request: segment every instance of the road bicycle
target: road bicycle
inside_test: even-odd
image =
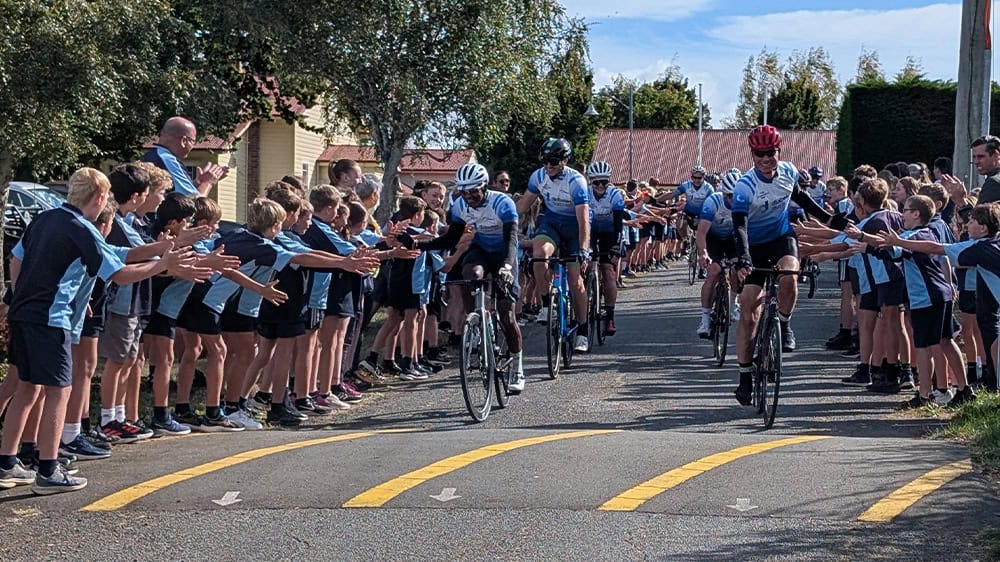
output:
[[[720,278],[716,285],[712,303],[712,310],[710,320],[710,333],[713,344],[713,356],[717,362],[717,366],[721,367],[725,362],[728,346],[728,341],[731,322],[731,294],[730,275],[732,263],[729,259],[719,263],[721,270]]]
[[[551,258],[532,258],[531,262],[547,262],[552,273],[552,282],[549,294],[548,315],[546,325],[547,358],[548,374],[551,379],[557,378],[561,367],[569,368],[572,364],[574,348],[574,341],[577,330],[573,322],[574,316],[572,301],[572,294],[569,290],[567,264],[579,262],[577,257],[569,258],[549,257]]]
[[[449,281],[445,284],[471,287],[474,304],[472,311],[466,315],[461,342],[460,375],[463,396],[468,412],[476,422],[482,422],[489,416],[495,396],[499,409],[506,407],[510,395],[509,388],[514,376],[513,360],[500,324],[499,316],[494,309],[495,301],[493,297],[502,291],[493,280],[478,279],[472,280]]]
[[[763,416],[764,429],[770,429],[774,422],[778,401],[781,380],[782,360],[781,330],[778,317],[778,300],[777,279],[784,275],[798,276],[801,272],[797,270],[787,270],[764,268],[754,268],[754,272],[761,273],[765,276],[763,300],[763,310],[754,340],[753,355],[754,372],[752,402],[757,409],[757,414]]]
[[[695,229],[689,226],[688,239],[688,284],[693,286],[698,276],[699,265],[698,260],[698,250]]]
[[[808,257],[804,257],[801,263],[801,272],[798,279],[800,283],[809,282],[809,288],[807,297],[811,299],[814,297],[817,284],[817,278],[821,272],[819,264],[813,261]]]

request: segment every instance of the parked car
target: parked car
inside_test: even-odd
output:
[[[17,244],[28,224],[42,212],[61,206],[67,200],[62,194],[44,185],[28,182],[10,182],[8,189],[7,203],[4,210],[3,221],[4,238],[3,245],[3,264],[5,276],[9,274],[9,264],[10,254],[13,248]]]

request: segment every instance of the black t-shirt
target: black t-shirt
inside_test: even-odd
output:
[[[996,170],[992,174],[987,175],[983,186],[978,197],[977,204],[982,204],[996,202],[1000,201],[1000,170]]]

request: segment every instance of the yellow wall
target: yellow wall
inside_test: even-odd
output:
[[[294,142],[295,132],[292,127],[282,121],[260,121],[260,152],[259,175],[260,185],[256,186],[250,186],[251,190],[250,197],[260,194],[265,186],[272,181],[278,180],[285,175],[291,174],[298,175],[293,166],[295,149]],[[253,192],[254,187],[257,191]]]
[[[294,128],[294,152],[290,170],[292,174],[302,176],[305,171],[307,173],[306,182],[309,186],[327,182],[327,177],[318,175],[316,169],[317,165],[316,161],[325,149],[326,141],[323,135],[307,130],[296,124]],[[309,126],[322,128],[324,125],[321,107],[315,106],[304,113],[303,118]]]
[[[236,170],[232,170],[231,174],[236,176],[236,210],[235,214],[237,222],[244,222],[246,218],[246,210],[249,202],[247,197],[248,189],[248,174],[249,170],[248,161],[248,151],[246,135],[235,144],[235,151],[230,159],[231,162],[236,165]]]

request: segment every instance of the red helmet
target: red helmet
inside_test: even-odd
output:
[[[779,132],[775,127],[768,125],[760,125],[753,129],[748,138],[749,145],[752,150],[761,151],[780,148],[781,144],[781,137]]]

